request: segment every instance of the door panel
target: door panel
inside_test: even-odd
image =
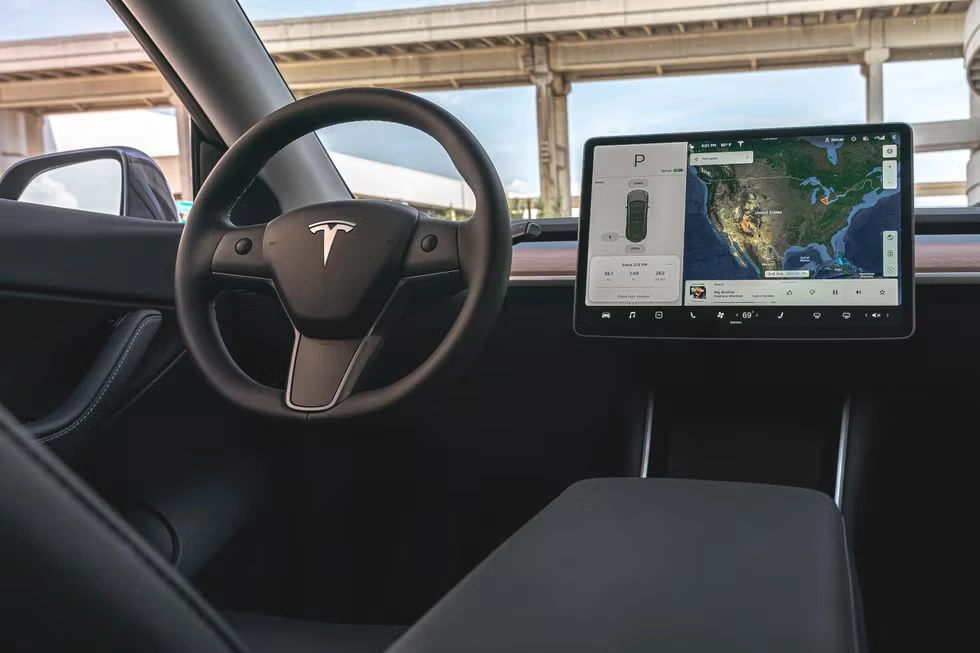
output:
[[[130,312],[115,322],[109,335],[74,390],[59,406],[44,416],[27,424],[30,431],[42,442],[53,448],[64,451],[73,450],[83,445],[88,435],[94,433],[122,404],[128,396],[128,386],[133,373],[139,366],[163,320],[159,310],[139,309]]]
[[[125,403],[153,381],[183,350],[171,312],[166,315],[154,309],[131,309],[109,305],[33,298],[0,297],[0,314],[5,315],[0,327],[0,358],[3,362],[0,375],[0,402],[13,412],[39,439],[63,454],[74,453]]]
[[[0,369],[0,401],[23,422],[36,420],[54,411],[76,387],[112,330],[112,325],[124,312],[120,308],[103,304],[69,303],[44,299],[1,297],[0,305],[0,360],[4,361]]]
[[[148,383],[183,350],[174,324],[162,330],[168,337],[155,338],[163,323],[173,323],[173,268],[182,225],[101,214],[0,199],[0,312],[5,318],[0,324],[0,401],[42,438],[56,436],[59,445],[73,444],[94,432],[119,406]],[[142,358],[154,351],[149,366]]]
[[[120,302],[132,305],[173,306],[174,261],[182,228],[181,224],[114,216],[5,200],[0,200],[0,292],[34,293],[77,299]]]

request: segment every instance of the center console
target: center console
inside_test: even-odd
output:
[[[828,496],[809,490],[764,485],[658,479],[601,479],[577,483],[555,500],[486,559],[399,640],[389,651],[518,653],[528,651],[561,651],[565,653],[633,653],[637,651],[806,651],[814,653],[848,653],[860,650],[860,610],[840,514]]]
[[[613,371],[636,381],[620,402],[631,461],[639,478],[589,480],[572,486],[496,550],[394,645],[391,651],[565,651],[770,651],[853,652],[865,648],[857,577],[844,529],[855,524],[862,474],[847,474],[852,449],[860,466],[874,411],[810,369],[826,359],[832,372],[849,372],[837,345],[813,345],[795,369],[781,364],[786,345],[743,342],[732,357],[716,343],[701,343],[683,363],[699,377],[686,388],[669,375],[668,349],[658,344],[627,346],[634,359]],[[661,339],[897,339],[912,335],[915,316],[912,205],[912,133],[906,124],[883,124],[795,129],[594,138],[585,145],[574,307],[574,331],[588,337]],[[730,365],[708,374],[696,356],[713,354]]]

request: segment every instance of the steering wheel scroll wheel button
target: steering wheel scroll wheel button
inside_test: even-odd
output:
[[[424,236],[421,242],[421,249],[427,253],[431,252],[437,248],[438,242],[438,237],[433,234],[429,234]]]
[[[262,243],[265,225],[259,226],[236,228],[224,235],[215,250],[212,259],[212,270],[219,275],[268,280],[268,271],[263,255]]]
[[[405,262],[405,277],[418,276],[457,269],[459,265],[457,257],[457,231],[463,223],[435,219],[420,213],[415,242],[410,246]]]

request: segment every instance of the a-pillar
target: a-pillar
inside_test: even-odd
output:
[[[54,151],[53,137],[44,114],[24,110],[0,110],[0,174],[21,159]]]
[[[862,73],[866,80],[866,122],[875,123],[883,122],[883,65],[888,60],[890,52],[888,48],[872,48],[864,52],[864,62],[862,66]]]
[[[536,97],[542,215],[548,217],[567,217],[571,215],[571,199],[567,97],[571,87],[563,75],[552,73],[548,67],[547,45],[535,45],[534,50],[534,70],[532,78],[536,88]]]

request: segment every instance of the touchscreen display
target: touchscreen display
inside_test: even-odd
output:
[[[576,328],[587,335],[694,337],[902,337],[912,331],[911,133],[906,125],[865,125],[856,127],[623,138],[594,139],[587,144],[577,282]]]

